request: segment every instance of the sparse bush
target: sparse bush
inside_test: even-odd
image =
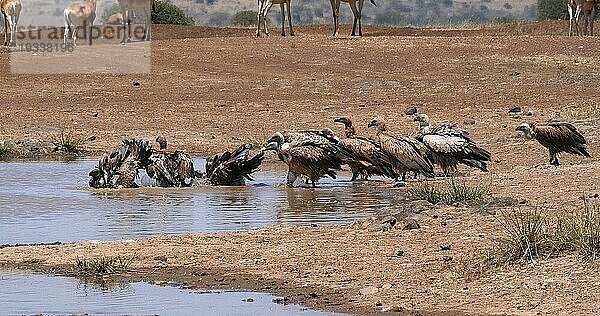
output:
[[[494,23],[503,24],[509,23],[513,23],[517,21],[517,19],[511,16],[505,16],[501,17],[498,17],[494,19]]]
[[[266,143],[266,139],[262,138],[253,137],[249,137],[245,142],[251,145],[253,149],[259,149],[267,145]]]
[[[240,27],[245,27],[256,26],[258,22],[257,12],[248,10],[246,11],[242,11],[237,13],[231,18],[230,25]]]
[[[566,9],[566,1],[562,0],[538,0],[537,3],[538,12],[537,13],[537,18],[540,20],[550,20],[565,19],[568,13]]]
[[[164,24],[187,25],[194,25],[194,20],[186,15],[180,8],[175,5],[171,3],[155,0],[155,7],[152,13],[152,24]]]
[[[600,258],[600,209],[597,205],[591,206],[586,202],[585,206],[580,212],[569,218],[557,221],[555,237],[559,249],[563,251],[576,251],[584,258],[590,260],[595,260]]]
[[[55,147],[54,150],[56,152],[62,152],[76,154],[80,153],[82,151],[80,146],[86,139],[77,137],[70,133],[61,132],[59,136],[53,138],[51,141]]]
[[[86,275],[92,275],[96,276],[120,273],[128,270],[131,264],[135,258],[135,256],[118,256],[114,257],[106,256],[101,257],[89,259],[80,259],[78,256],[76,259],[75,266],[78,271]]]
[[[408,193],[416,198],[428,201],[433,204],[437,204],[439,203],[449,205],[459,202],[477,201],[483,199],[488,192],[487,187],[482,185],[470,185],[466,183],[461,183],[451,176],[447,181],[445,187],[438,184],[432,184],[428,182],[422,182],[408,189]]]

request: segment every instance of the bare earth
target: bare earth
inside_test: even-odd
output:
[[[593,38],[563,37],[567,22],[449,29],[414,29],[365,26],[365,38],[329,37],[330,26],[297,26],[297,37],[279,37],[273,28],[271,38],[254,38],[251,30],[186,27],[156,27],[152,50],[152,73],[140,75],[77,75],[45,76],[9,75],[9,52],[0,50],[0,79],[3,98],[0,113],[0,140],[31,139],[47,140],[64,130],[81,136],[96,135],[98,139],[85,145],[91,153],[115,147],[122,138],[166,136],[174,147],[208,155],[248,141],[263,140],[275,131],[329,127],[341,133],[331,120],[344,114],[353,118],[360,134],[374,136],[365,126],[375,115],[386,119],[391,130],[408,134],[417,129],[404,110],[413,105],[437,122],[452,121],[469,131],[472,137],[495,155],[488,174],[463,169],[467,181],[491,183],[491,195],[529,201],[521,210],[538,208],[551,216],[574,212],[583,205],[582,197],[598,193],[599,176],[598,155],[600,104],[600,42]],[[445,207],[418,214],[421,229],[406,231],[397,228],[384,232],[369,231],[363,224],[329,227],[272,226],[239,233],[210,233],[120,241],[90,241],[50,246],[1,247],[0,265],[69,273],[76,256],[137,255],[132,271],[125,279],[174,280],[188,287],[239,287],[287,294],[294,301],[328,310],[370,313],[390,306],[409,311],[534,315],[579,314],[600,314],[600,276],[595,265],[570,256],[539,261],[536,265],[510,265],[478,274],[471,259],[481,250],[488,249],[502,229],[496,217],[465,207]],[[593,159],[564,155],[561,167],[549,167],[547,153],[537,142],[526,142],[513,130],[521,122],[544,121],[558,117],[575,123],[586,136]],[[513,105],[532,110],[534,115],[514,118],[507,112]],[[451,245],[451,250],[441,250],[441,245]],[[405,255],[394,255],[399,248]],[[341,33],[350,33],[347,25]]]

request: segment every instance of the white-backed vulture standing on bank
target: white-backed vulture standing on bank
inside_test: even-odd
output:
[[[357,136],[351,119],[347,117],[340,117],[333,120],[336,123],[340,123],[344,125],[345,139],[339,141],[338,145],[343,148],[352,153],[359,161],[349,164],[353,175],[351,180],[354,181],[360,176],[362,180],[366,180],[371,176],[382,176],[394,179],[399,177],[393,169],[389,157],[382,149],[377,142],[369,138]]]
[[[369,128],[376,127],[380,145],[383,150],[390,157],[390,161],[394,169],[397,174],[402,174],[402,181],[406,182],[406,173],[410,171],[422,174],[428,177],[434,177],[433,168],[433,164],[427,155],[427,151],[424,145],[415,139],[408,137],[391,136],[388,132],[384,121],[375,117],[368,125]]]
[[[273,150],[277,152],[280,159],[288,165],[287,184],[291,187],[299,175],[305,176],[312,182],[312,186],[315,187],[315,182],[326,175],[336,179],[336,171],[341,170],[342,160],[337,156],[339,152],[339,148],[324,137],[310,131],[303,133],[287,133],[277,132],[267,141],[267,145],[263,150]]]
[[[444,174],[455,173],[459,163],[487,172],[487,164],[491,159],[491,154],[486,150],[478,146],[469,136],[468,132],[450,124],[445,124],[435,127],[431,127],[429,117],[425,114],[419,114],[413,119],[419,123],[419,132],[417,139],[427,146],[433,157],[433,161],[441,167]]]
[[[149,159],[150,163],[146,167],[146,171],[148,176],[156,180],[158,186],[165,187],[186,187],[191,186],[195,177],[195,173],[192,159],[190,155],[181,150],[177,150],[171,153],[159,152],[154,153]]]
[[[149,162],[149,159],[152,154],[152,149],[147,140],[139,139],[132,139],[130,140],[123,140],[121,146],[108,153],[103,154],[99,161],[98,165],[89,174],[90,178],[89,185],[94,188],[128,188],[137,187],[135,180],[138,174],[138,170],[147,166]]]
[[[216,155],[212,158],[207,160],[206,167],[206,173],[202,177],[204,182],[211,185],[234,186],[240,186],[245,185],[245,179],[252,180],[251,174],[259,168],[264,158],[264,151],[259,152],[250,159],[249,155],[252,145],[248,144],[243,144],[232,152],[227,151],[219,155]]]
[[[525,139],[535,139],[543,146],[548,148],[550,157],[549,164],[557,166],[560,165],[559,157],[560,153],[564,152],[584,156],[590,158],[592,157],[587,150],[586,141],[583,135],[577,129],[574,125],[566,122],[551,122],[546,125],[542,125],[522,123],[515,130],[524,132]]]

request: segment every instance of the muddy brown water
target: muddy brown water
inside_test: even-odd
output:
[[[334,315],[330,313],[310,310],[298,305],[275,304],[274,300],[282,298],[267,293],[225,290],[195,290],[178,288],[170,286],[160,286],[141,282],[113,285],[107,287],[92,283],[86,283],[70,277],[54,276],[9,270],[0,272],[0,298],[2,314],[17,315],[50,314],[57,315],[83,314],[100,315],[128,315],[132,314],[143,315],[305,315]]]
[[[129,238],[208,231],[237,231],[277,223],[300,224],[328,224],[347,223],[370,216],[378,209],[392,204],[399,198],[398,193],[371,183],[350,183],[348,173],[342,173],[338,179],[325,179],[319,183],[317,188],[289,188],[283,185],[285,181],[285,165],[278,163],[265,164],[255,175],[255,181],[248,182],[245,187],[213,187],[199,186],[181,189],[148,187],[135,189],[111,190],[95,190],[88,187],[88,173],[97,163],[93,158],[67,162],[49,161],[0,163],[0,244],[33,243],[64,241]],[[195,166],[203,168],[205,160],[195,157]],[[140,183],[151,184],[147,177],[140,177]]]

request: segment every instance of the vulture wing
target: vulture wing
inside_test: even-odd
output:
[[[587,157],[591,157],[586,147],[586,141],[583,135],[578,131],[574,125],[566,122],[552,122],[545,126],[534,126],[535,138],[545,147],[555,152],[565,152],[580,155]]]
[[[414,139],[407,137],[392,137],[384,134],[380,134],[380,144],[382,149],[398,163],[404,167],[407,171],[415,171],[423,173],[429,176],[433,176],[433,167],[432,163],[425,154],[425,148],[421,143]]]

